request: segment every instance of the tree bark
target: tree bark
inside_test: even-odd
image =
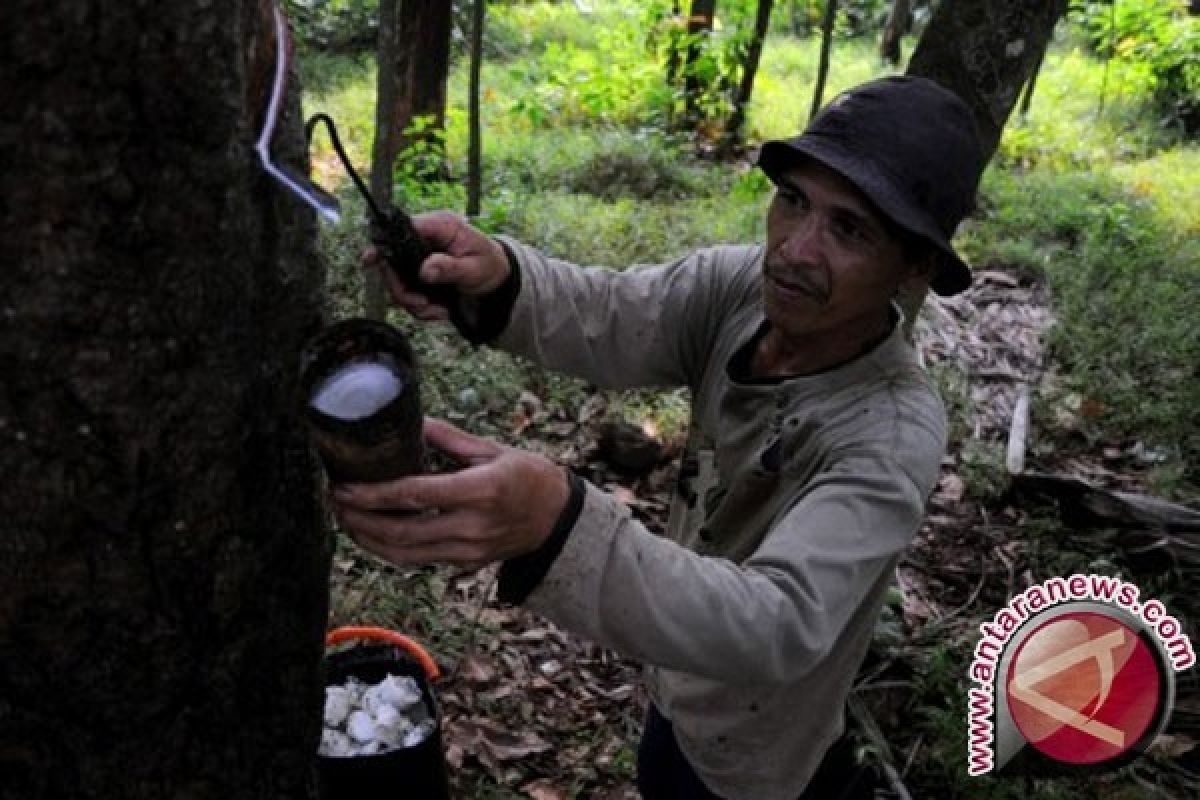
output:
[[[484,28],[486,17],[486,0],[474,0],[472,11],[472,24],[470,46],[469,104],[468,115],[469,130],[467,200],[466,215],[473,219],[479,216],[481,209],[482,181],[482,134],[480,92]]]
[[[931,78],[959,94],[971,108],[988,158],[995,152],[1002,131],[1017,101],[1020,90],[1029,78],[1050,40],[1055,24],[1066,8],[1062,0],[964,0],[938,3],[907,67],[907,73]]]
[[[428,117],[433,121],[426,130],[437,135],[444,127],[453,9],[453,4],[436,0],[380,0],[377,54],[377,89],[375,130],[370,177],[371,190],[377,201],[386,206],[394,200],[393,172],[397,156],[422,136],[411,136],[409,132],[417,118]],[[366,275],[365,314],[372,319],[383,319],[386,313],[386,300],[382,282],[377,274],[370,272]]]
[[[685,49],[682,70],[684,81],[684,128],[693,128],[699,121],[699,99],[706,87],[705,83],[696,72],[696,65],[706,52],[713,27],[717,0],[692,0],[687,25],[687,45]]]
[[[911,6],[911,0],[893,0],[893,4],[884,28],[881,39],[880,49],[881,59],[897,67],[901,61],[901,43],[903,35],[908,32],[910,24]]]
[[[741,144],[741,131],[745,118],[746,108],[752,96],[754,82],[760,61],[763,46],[768,30],[774,0],[759,0],[752,34],[744,60],[742,78],[733,102],[733,108],[726,125],[724,148],[727,153]]]
[[[919,42],[907,68],[907,74],[927,77],[957,93],[971,107],[987,161],[995,153],[1003,129],[1017,102],[1021,89],[1031,77],[1049,44],[1056,23],[1065,11],[1065,0],[963,0],[938,4]],[[904,294],[898,300],[906,315],[906,332],[911,340],[915,319],[924,300],[925,292]]]
[[[416,51],[410,62],[412,69],[411,76],[413,117],[432,116],[432,127],[439,132],[444,128],[447,96],[447,86],[453,25],[453,3],[442,0],[404,0],[405,12],[415,14],[415,29],[417,39],[412,43]]]
[[[822,42],[820,51],[818,68],[809,119],[815,117],[822,104],[825,84],[827,79],[832,45],[833,31],[837,13],[837,0],[825,0],[826,4],[822,21]]]
[[[370,191],[381,207],[386,208],[393,202],[393,167],[400,145],[400,135],[410,112],[404,105],[403,75],[407,72],[407,50],[401,45],[401,36],[411,36],[411,32],[404,30],[400,10],[404,0],[379,0],[379,25],[377,45],[377,73],[375,119],[375,133],[373,142],[369,180]],[[368,318],[382,321],[386,319],[387,308],[386,295],[382,274],[377,270],[367,270],[364,274],[364,313]]]
[[[0,530],[0,799],[25,800],[68,798],[304,798],[313,796],[312,767],[321,724],[320,658],[326,617],[329,549],[316,499],[314,465],[294,411],[300,344],[321,325],[321,268],[314,254],[314,216],[259,169],[253,146],[275,62],[270,3],[221,0],[200,4],[12,0],[0,31],[0,94],[9,113],[0,123]],[[304,166],[298,103],[293,95],[275,145],[281,160]]]

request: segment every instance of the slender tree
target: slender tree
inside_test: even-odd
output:
[[[901,62],[901,42],[903,35],[909,32],[911,12],[911,0],[894,0],[881,36],[880,49],[881,58],[892,65],[898,66]]]
[[[468,152],[467,215],[472,218],[478,217],[481,210],[482,178],[482,143],[480,98],[484,27],[486,18],[486,0],[474,0],[472,11],[472,25],[470,41],[470,65],[468,111],[469,135]]]
[[[369,181],[371,192],[380,204],[386,205],[393,200],[393,167],[400,144],[400,135],[408,121],[403,112],[404,77],[410,52],[401,45],[402,38],[411,38],[412,32],[404,29],[400,9],[404,0],[379,0],[379,24],[377,46],[377,69],[375,127]],[[369,270],[364,273],[364,300],[365,316],[382,321],[386,316],[387,304],[382,276],[377,271]]]
[[[692,0],[686,27],[686,35],[683,59],[680,68],[683,77],[684,109],[681,127],[685,129],[694,127],[700,120],[699,101],[708,84],[698,65],[707,52],[713,28],[716,9],[716,0]]]
[[[727,152],[736,148],[741,142],[741,130],[745,119],[746,107],[750,101],[765,39],[768,31],[774,0],[759,0],[757,7],[753,31],[747,45],[742,65],[742,76],[734,97],[732,111],[727,120],[723,148]]]
[[[822,41],[816,80],[809,116],[810,120],[815,115],[822,105],[825,85],[828,75],[834,28],[837,12],[837,0],[826,0],[822,23]]]
[[[1030,110],[1037,80],[1044,62],[1045,51],[1043,51],[1040,55],[1031,72],[1022,92],[1019,107],[1019,113],[1023,116],[1027,115]]]
[[[300,345],[321,325],[321,269],[314,253],[314,215],[264,174],[253,149],[276,59],[271,4],[262,2],[136,3],[10,1],[0,31],[0,94],[11,113],[0,125],[0,588],[0,794],[4,800],[312,798],[312,763],[321,725],[319,663],[326,617],[329,550],[316,499],[314,466],[294,413]],[[273,149],[280,160],[305,167],[298,104],[292,96]]]

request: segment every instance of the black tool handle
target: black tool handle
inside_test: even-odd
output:
[[[421,265],[433,251],[416,230],[410,216],[399,208],[392,206],[383,219],[372,225],[372,240],[391,269],[408,290],[426,296],[430,301],[447,309],[456,323],[460,314],[458,290],[452,285],[430,283],[421,279],[419,273]]]

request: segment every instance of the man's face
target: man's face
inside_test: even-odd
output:
[[[845,333],[847,337],[875,335],[890,313],[890,301],[902,281],[913,277],[917,269],[906,262],[901,242],[891,234],[885,220],[860,191],[839,174],[819,164],[804,160],[779,177],[767,218],[767,249],[764,268],[764,299],[767,318],[786,336],[799,337]]]

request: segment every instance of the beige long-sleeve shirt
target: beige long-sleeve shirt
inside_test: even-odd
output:
[[[940,401],[899,329],[866,355],[822,374],[755,382],[738,368],[765,326],[761,296],[762,247],[727,246],[701,250],[670,264],[621,272],[575,267],[505,238],[521,272],[521,287],[508,323],[495,345],[606,387],[689,386],[693,393],[691,431],[665,537],[646,530],[618,500],[588,485],[579,517],[560,554],[525,604],[565,627],[645,663],[650,696],[673,724],[681,748],[707,787],[730,800],[794,800],[804,789],[828,747],[842,733],[844,701],[867,648],[896,561],[917,530],[945,447],[945,415]]]

